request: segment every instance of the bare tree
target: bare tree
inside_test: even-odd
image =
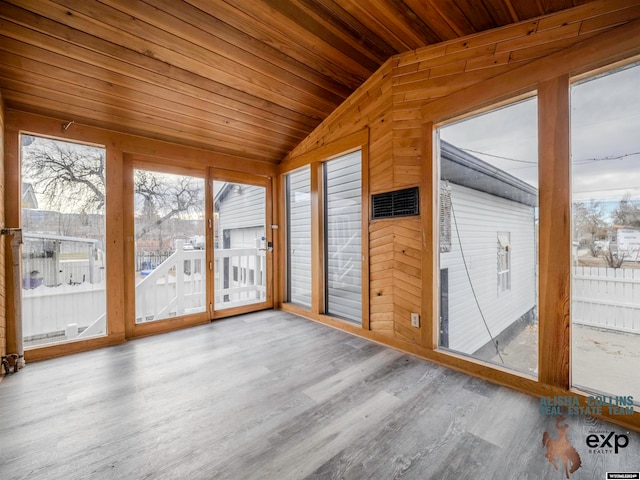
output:
[[[638,203],[631,200],[631,195],[627,192],[620,201],[613,213],[613,220],[615,224],[623,226],[634,227],[640,227],[640,206]]]
[[[39,197],[44,200],[44,208],[64,212],[73,212],[81,216],[93,213],[103,213],[105,204],[105,160],[104,149],[25,135],[23,139],[23,169],[25,176],[30,179]],[[143,199],[143,221],[136,233],[136,239],[143,237],[153,230],[161,229],[162,225],[181,214],[188,214],[202,208],[204,194],[202,184],[191,177],[183,176],[170,176],[137,169],[134,179],[134,193]],[[70,235],[69,226],[65,225],[63,234]],[[72,219],[66,219],[68,224]]]
[[[134,178],[135,192],[143,202],[139,219],[143,221],[136,232],[136,239],[142,238],[152,231],[159,228],[169,220],[181,214],[189,214],[198,212],[202,209],[204,193],[201,184],[194,178],[185,176],[171,177],[142,170],[137,170]]]
[[[602,205],[597,201],[591,200],[587,203],[577,201],[574,205],[574,224],[576,232],[576,236],[579,237],[585,234],[589,236],[588,246],[593,257],[597,256],[598,250],[595,242],[597,234],[603,234],[606,224],[604,217],[604,211]]]
[[[621,267],[626,257],[626,253],[618,251],[614,252],[609,249],[605,249],[601,251],[601,255],[607,265],[607,267],[616,269]]]
[[[64,210],[71,207],[75,210],[82,210],[90,212],[98,212],[103,210],[105,199],[105,172],[104,149],[74,144],[66,142],[43,139],[37,141],[30,141],[29,148],[23,149],[23,172],[30,178],[40,195],[45,198],[49,208]]]

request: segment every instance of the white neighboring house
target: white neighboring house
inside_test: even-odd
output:
[[[492,344],[491,337],[505,339],[524,326],[523,322],[536,321],[537,287],[536,217],[537,191],[531,185],[443,141],[441,145],[441,166],[440,223],[441,345],[466,354],[473,354]]]
[[[236,289],[237,293],[227,292],[223,301],[231,304],[264,300],[266,296],[266,282],[265,253],[266,249],[265,214],[265,191],[264,187],[226,183],[215,193],[214,208],[216,219],[216,242],[214,256],[217,256],[216,290]],[[259,287],[254,289],[240,290],[248,286]]]

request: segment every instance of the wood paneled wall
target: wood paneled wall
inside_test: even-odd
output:
[[[6,307],[6,286],[5,263],[6,241],[0,238],[0,355],[5,355],[7,352],[6,348],[7,334]],[[4,106],[1,94],[0,95],[0,228],[5,228],[5,216],[4,199],[5,193],[4,170]]]
[[[293,151],[285,161],[296,165],[328,142],[335,142],[357,129],[368,128],[370,163],[368,174],[372,193],[418,185],[421,193],[421,216],[401,219],[369,221],[370,287],[370,330],[357,331],[336,321],[319,318],[329,324],[516,389],[539,395],[566,395],[570,392],[568,382],[568,294],[561,298],[551,289],[568,285],[568,274],[555,273],[559,280],[541,292],[550,300],[541,322],[547,325],[540,330],[541,353],[545,356],[538,379],[526,377],[498,367],[484,365],[454,354],[438,351],[436,329],[437,278],[434,195],[438,180],[432,159],[434,126],[524,95],[540,88],[545,96],[541,114],[563,126],[565,118],[553,109],[559,100],[559,89],[567,89],[569,75],[579,75],[640,55],[640,4],[635,0],[603,0],[584,5],[564,12],[394,56],[373,75],[366,83]],[[541,175],[555,175],[553,169],[569,161],[563,145],[554,145],[541,138],[545,145],[543,156],[551,158]],[[546,223],[549,234],[557,227],[566,222],[567,198],[555,201],[548,210],[561,217]],[[631,418],[608,418],[631,428],[640,429],[640,412]],[[410,312],[421,313],[420,329],[410,326]],[[554,156],[553,148],[566,154],[560,162]]]
[[[432,195],[424,187],[429,183],[423,179],[431,173],[425,169],[422,157],[423,125],[423,109],[428,109],[430,103],[440,100],[444,105],[446,97],[567,48],[640,17],[640,5],[630,0],[606,0],[592,3],[556,14],[420,49],[392,57],[288,156],[283,165],[326,145],[364,128],[370,129],[369,156],[369,176],[370,194],[421,185],[421,195]],[[425,288],[423,277],[423,224],[419,217],[401,219],[369,221],[370,250],[370,330],[416,345],[425,346],[428,337],[422,330],[430,327],[429,312],[423,311]],[[410,312],[422,313],[422,329],[411,328]]]

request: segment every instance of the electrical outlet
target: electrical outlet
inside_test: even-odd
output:
[[[420,326],[420,315],[417,313],[411,313],[411,326],[417,328],[421,327]]]

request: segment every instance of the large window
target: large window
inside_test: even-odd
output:
[[[362,314],[362,180],[361,152],[357,151],[329,161],[324,164],[325,208],[325,251],[326,313],[361,324]]]
[[[498,364],[532,375],[537,375],[538,322],[537,307],[537,105],[535,97],[525,101],[494,110],[439,129],[440,174],[439,211],[439,266],[440,270],[439,333],[439,346],[481,360]]]
[[[25,348],[89,338],[106,334],[106,272],[107,262],[105,246],[105,150],[102,148],[23,134],[21,138],[22,182],[22,224],[23,232],[22,265],[22,329]]]
[[[571,315],[572,321],[572,385],[588,391],[601,392],[617,396],[632,396],[637,404],[640,399],[640,382],[637,368],[640,355],[640,134],[640,97],[637,90],[640,83],[640,66],[635,65],[574,84],[571,89],[572,185],[573,250]]]
[[[135,299],[136,323],[141,323],[206,311],[205,229],[204,208],[204,179],[183,175],[177,175],[136,168],[134,172],[135,275]]]
[[[310,170],[308,166],[289,173],[286,177],[286,202],[287,224],[287,270],[288,274],[287,289],[287,301],[309,308],[311,307],[311,213],[310,188]]]

